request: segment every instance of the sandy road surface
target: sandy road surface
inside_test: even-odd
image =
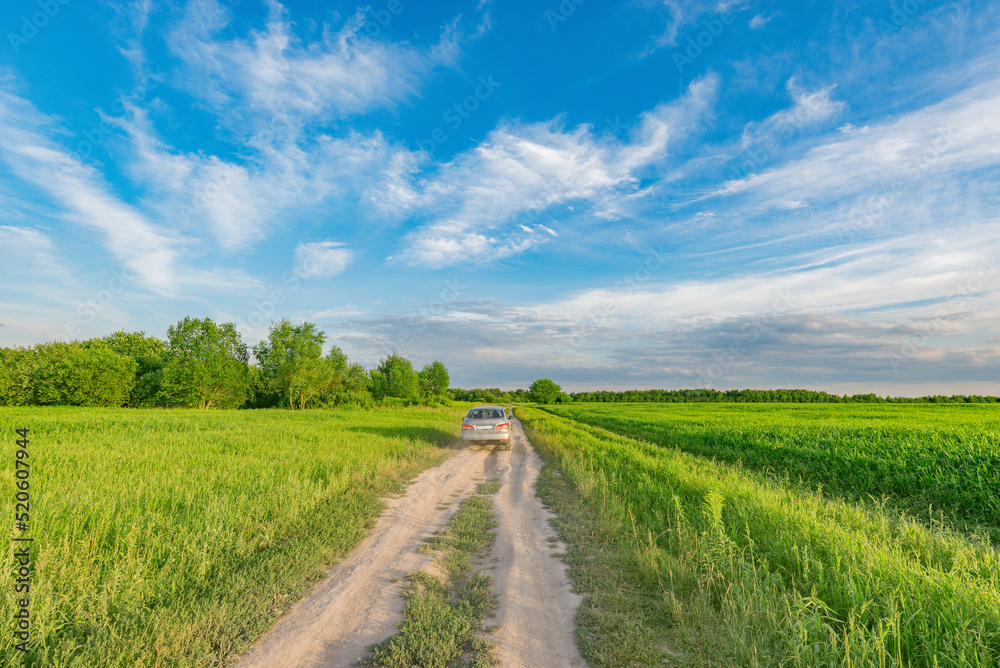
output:
[[[401,498],[391,499],[372,533],[277,624],[238,664],[239,668],[346,668],[362,656],[367,647],[394,634],[402,616],[401,582],[391,581],[430,565],[435,555],[418,553],[426,537],[445,526],[457,507],[456,502],[473,491],[478,480],[500,478],[502,487],[493,497],[498,524],[497,539],[487,564],[499,603],[497,615],[485,623],[502,625],[493,637],[502,666],[544,668],[585,665],[575,645],[573,619],[581,598],[571,592],[564,564],[553,555],[564,550],[564,545],[546,540],[555,534],[547,521],[552,515],[544,509],[533,488],[542,465],[516,419],[512,421],[513,444],[509,453],[473,446],[462,450],[437,467],[420,474]]]

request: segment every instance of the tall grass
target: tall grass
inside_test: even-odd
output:
[[[876,497],[923,519],[947,520],[957,527],[989,534],[994,541],[1000,541],[1000,406],[975,404],[839,405],[726,404],[579,404],[550,407],[551,412],[639,439],[680,448],[684,451],[802,480],[834,494],[855,498]]]
[[[635,666],[656,664],[786,666],[946,666],[997,665],[1000,655],[1000,559],[988,542],[960,535],[940,526],[931,528],[897,516],[783,485],[760,474],[523,407],[518,412],[535,446],[562,471],[579,502],[592,510],[591,537],[600,543],[592,564],[578,562],[572,572],[576,586],[586,592],[597,580],[591,573],[609,553],[621,569],[617,587],[595,592],[581,610],[581,622],[599,628],[604,610],[624,610],[614,600],[628,594],[637,605],[627,628],[606,628],[583,646],[587,658],[597,665],[616,665],[615,648],[600,639],[617,633],[636,643],[645,638],[643,657],[656,649],[654,660],[633,662]],[[572,543],[574,528],[563,524],[564,538]]]
[[[397,489],[420,470],[444,460],[456,438],[461,409],[391,409],[320,412],[140,410],[37,408],[0,410],[0,437],[11,443],[0,463],[0,486],[12,518],[14,427],[31,428],[31,526],[35,575],[31,600],[33,651],[23,658],[9,633],[0,634],[0,665],[63,666],[217,666],[258,636],[324,573],[324,567],[355,547],[382,509],[380,497]],[[16,599],[10,579],[0,594],[0,619],[11,620]],[[7,552],[5,572],[10,572],[12,549]]]

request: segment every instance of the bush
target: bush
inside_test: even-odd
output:
[[[65,405],[118,407],[127,404],[135,382],[135,376],[138,365],[134,359],[117,353],[104,345],[92,345],[85,347],[78,343],[53,342],[36,346],[33,352],[35,358],[32,376],[36,403],[40,405]]]

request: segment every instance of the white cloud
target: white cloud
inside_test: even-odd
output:
[[[793,76],[786,82],[786,89],[794,103],[791,107],[778,111],[762,121],[750,123],[744,128],[740,147],[744,149],[759,144],[779,145],[788,143],[795,139],[799,133],[806,129],[819,127],[843,115],[847,108],[846,103],[833,98],[832,94],[836,87],[832,85],[815,91],[807,91],[800,86]]]
[[[63,132],[54,120],[44,116],[28,102],[10,91],[8,82],[0,82],[0,159],[7,163],[12,174],[31,187],[47,194],[57,209],[53,215],[66,222],[97,233],[112,256],[142,284],[162,295],[172,295],[185,287],[210,285],[222,289],[251,286],[257,283],[240,272],[196,269],[181,266],[182,255],[193,246],[193,240],[157,224],[142,210],[117,198],[99,172],[48,138],[48,134]]]
[[[776,15],[776,14],[766,17],[760,14],[756,14],[748,23],[749,28],[752,30],[758,30],[764,28]]]
[[[525,251],[546,239],[534,228],[517,218],[582,199],[595,206],[603,217],[614,218],[618,200],[635,191],[639,171],[660,165],[666,160],[669,141],[683,141],[705,123],[718,90],[718,78],[713,76],[693,82],[685,96],[670,105],[662,105],[642,115],[625,142],[601,137],[585,124],[566,132],[556,120],[528,125],[504,123],[490,133],[481,145],[461,155],[422,181],[415,210],[427,212],[431,221],[412,234],[402,255],[408,262],[433,266],[462,263],[482,256]],[[532,231],[521,234],[527,226]],[[556,231],[544,228],[550,235]]]
[[[107,119],[126,132],[125,168],[132,181],[144,185],[146,206],[175,228],[198,234],[210,231],[221,248],[234,252],[253,246],[295,215],[324,215],[322,209],[331,202],[343,203],[364,200],[377,212],[376,202],[383,202],[393,196],[402,197],[408,183],[405,179],[419,155],[388,143],[379,133],[366,137],[351,133],[342,138],[322,137],[306,142],[261,145],[257,154],[238,161],[227,161],[206,152],[181,152],[162,141],[144,110],[129,106],[123,119]]]
[[[943,101],[879,124],[872,123],[862,129],[853,129],[813,148],[802,158],[748,177],[726,183],[718,194],[754,193],[773,198],[829,201],[850,195],[890,186],[895,182],[909,182],[935,174],[963,173],[997,164],[1000,160],[1000,126],[993,120],[1000,101],[1000,80],[994,80],[965,91]]]
[[[520,215],[537,212],[573,199],[594,197],[600,192],[620,184],[628,176],[611,163],[611,156],[606,148],[597,142],[587,126],[581,126],[570,132],[562,132],[553,122],[526,126],[504,125],[490,133],[483,144],[441,167],[438,173],[424,183],[420,204],[435,218],[410,237],[410,244],[402,256],[411,262],[436,266],[464,262],[508,246],[489,233],[507,225]],[[517,245],[524,250],[534,244],[530,235]]]
[[[65,216],[69,221],[96,231],[102,235],[110,251],[150,287],[162,292],[169,292],[175,286],[179,239],[150,223],[139,211],[121,202],[111,195],[101,176],[91,167],[85,165],[43,135],[40,125],[48,122],[29,103],[0,85],[0,156],[19,177],[53,197],[65,210]]]
[[[941,308],[951,313],[976,311],[976,319],[987,321],[1000,305],[1000,219],[984,221],[966,232],[964,238],[958,240],[947,234],[928,232],[901,236],[892,240],[860,244],[844,249],[822,249],[799,255],[789,268],[766,272],[748,271],[718,279],[677,281],[662,285],[649,284],[634,290],[608,288],[584,291],[570,300],[536,305],[533,311],[571,323],[587,322],[602,313],[608,326],[641,323],[645,326],[668,328],[778,311],[785,313],[860,313],[859,317],[872,321],[900,318],[933,317]],[[973,301],[959,304],[962,295],[974,295],[976,309],[972,308]]]
[[[343,242],[333,241],[325,241],[321,242],[300,243],[295,250],[295,274],[302,278],[328,278],[342,273],[349,265],[354,257],[352,251],[344,246]]]
[[[515,366],[559,369],[562,375],[586,368],[613,370],[618,379],[634,376],[662,386],[665,378],[686,387],[699,380],[697,370],[715,362],[714,353],[726,354],[734,342],[747,354],[730,367],[721,381],[757,385],[791,377],[799,387],[807,377],[825,383],[852,377],[853,382],[903,382],[890,365],[894,359],[920,378],[953,377],[957,368],[972,373],[977,363],[991,370],[1000,364],[999,350],[976,339],[1000,314],[1000,218],[983,222],[958,243],[947,234],[920,234],[838,250],[823,249],[801,254],[792,267],[776,271],[749,271],[722,278],[667,278],[629,287],[586,290],[571,298],[518,307],[495,303],[454,303],[428,320],[417,349],[429,355],[447,340],[452,356],[471,365],[456,350],[495,346],[517,356]],[[364,346],[360,332],[379,333],[379,341],[391,341],[406,319],[375,317],[346,324]]]
[[[339,319],[349,317],[355,317],[368,314],[371,310],[363,308],[355,307],[350,304],[346,304],[343,308],[336,308],[319,311],[312,313],[308,319],[314,321],[328,319]]]
[[[717,25],[723,29],[733,20],[732,13],[739,10],[742,3],[734,1],[700,0],[664,0],[657,8],[666,12],[666,27],[640,55],[640,58],[647,56],[665,47],[676,47],[681,30],[691,24],[697,25],[697,20],[707,17],[713,24],[713,30],[718,30]]]
[[[254,111],[254,120],[268,122],[272,116],[287,114],[305,119],[344,118],[394,104],[416,94],[427,77],[436,67],[452,64],[459,51],[454,25],[445,29],[437,43],[425,49],[378,40],[366,35],[365,10],[360,10],[336,32],[324,25],[322,39],[306,44],[295,34],[286,8],[274,0],[269,0],[266,27],[243,38],[219,39],[233,19],[228,9],[215,0],[191,0],[186,6],[183,19],[171,33],[168,40],[172,53],[185,62],[184,85],[217,110],[234,126],[246,120],[246,111]],[[267,119],[260,118],[261,111],[268,115]]]
[[[152,0],[101,0],[116,16],[116,22],[112,24],[111,30],[120,40],[124,42],[124,46],[119,46],[119,50],[126,59],[130,62],[137,73],[144,72],[146,63],[144,52],[141,45],[143,34],[147,28],[150,16],[154,11]]]

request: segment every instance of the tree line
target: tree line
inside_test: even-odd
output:
[[[701,389],[668,390],[664,389],[578,392],[569,394],[572,401],[587,402],[656,402],[660,403],[683,402],[785,403],[1000,403],[1000,398],[992,396],[970,395],[931,395],[918,398],[879,396],[873,393],[846,395],[835,395],[826,392],[800,389],[784,389],[762,390],[751,389],[737,390]]]
[[[287,319],[272,324],[266,339],[250,349],[232,323],[217,324],[211,318],[185,318],[169,328],[166,341],[140,332],[120,332],[83,341],[46,343],[28,347],[0,348],[0,405],[17,406],[65,405],[115,407],[268,408],[282,406],[295,409],[351,404],[365,407],[377,403],[412,403],[441,404],[449,401],[449,374],[444,364],[437,360],[417,372],[409,360],[393,352],[369,372],[360,363],[351,363],[344,352],[334,344],[324,355],[326,336],[313,322],[296,325]]]
[[[873,393],[846,395],[836,395],[821,391],[798,389],[757,390],[753,389],[736,390],[692,389],[671,390],[661,389],[614,391],[597,391],[566,393],[550,379],[539,379],[532,383],[530,389],[502,390],[498,388],[475,389],[469,390],[453,389],[449,393],[455,400],[482,403],[498,404],[531,402],[544,404],[578,402],[641,402],[664,403],[706,402],[759,403],[1000,403],[1000,397],[977,395],[931,395],[917,398],[880,396]]]
[[[519,388],[515,390],[505,391],[498,388],[482,388],[467,390],[456,388],[448,392],[452,399],[459,401],[486,404],[516,404],[530,402],[546,404],[551,403],[567,403],[573,401],[569,394],[562,392],[562,388],[549,378],[535,380],[527,390]]]

